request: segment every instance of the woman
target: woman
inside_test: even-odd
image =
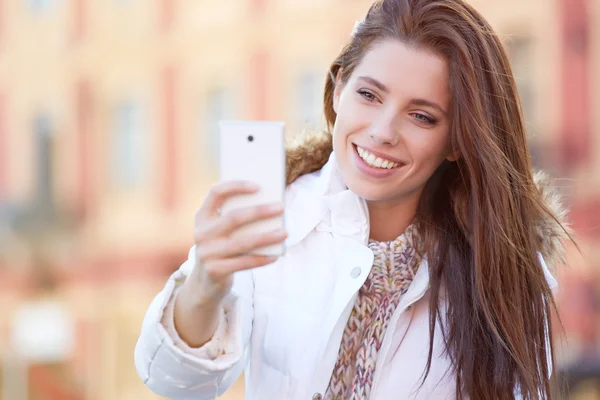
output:
[[[523,120],[513,76],[502,44],[487,22],[462,0],[386,0],[375,2],[331,67],[325,88],[324,109],[329,129],[321,135],[305,137],[288,152],[288,186],[285,205],[272,205],[219,215],[218,208],[227,197],[257,190],[247,183],[227,182],[214,186],[197,214],[195,244],[186,263],[173,275],[148,310],[134,357],[139,375],[154,392],[175,399],[213,399],[228,389],[245,368],[247,399],[550,399],[552,362],[550,311],[555,307],[551,291],[556,285],[543,260],[554,259],[564,232],[558,218],[561,214],[547,202],[532,173]],[[285,207],[287,232],[272,232],[257,238],[237,235],[240,225],[282,213]],[[278,259],[248,255],[249,250],[285,240],[288,254]]]

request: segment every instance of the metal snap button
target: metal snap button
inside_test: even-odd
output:
[[[322,400],[322,395],[319,393],[315,393],[312,398],[312,400]]]
[[[351,271],[350,275],[351,275],[352,278],[358,278],[360,276],[361,272],[361,268],[359,267],[354,267]]]

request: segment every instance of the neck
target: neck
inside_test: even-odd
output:
[[[392,241],[402,234],[406,229],[414,220],[418,206],[419,196],[412,198],[406,198],[401,201],[367,201],[370,224],[370,238],[377,241]]]

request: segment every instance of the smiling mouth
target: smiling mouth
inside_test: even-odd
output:
[[[371,153],[358,145],[354,145],[357,152],[360,157],[365,163],[371,167],[381,169],[393,169],[403,165],[403,164],[389,160],[377,156]]]

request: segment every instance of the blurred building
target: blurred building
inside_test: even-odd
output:
[[[328,66],[348,38],[356,20],[363,17],[371,1],[307,0],[248,0],[209,2],[190,0],[0,0],[0,319],[1,391],[4,400],[38,399],[43,400],[79,400],[158,399],[140,383],[133,365],[133,351],[145,309],[171,272],[184,260],[192,243],[194,214],[209,186],[216,180],[216,123],[222,119],[263,119],[287,121],[289,135],[322,126],[322,90]],[[600,117],[600,78],[591,72],[600,70],[600,2],[593,0],[471,0],[504,36],[517,75],[536,165],[551,172],[567,198],[572,209],[571,217],[586,259],[573,258],[569,269],[559,274],[565,288],[558,297],[567,311],[580,310],[580,303],[569,301],[586,281],[597,295],[599,285],[594,283],[600,266]],[[574,349],[561,357],[577,359],[576,352],[598,347],[598,311],[595,316],[570,311],[564,321]],[[20,348],[28,351],[27,363],[16,351]],[[239,390],[228,397],[240,398]]]

